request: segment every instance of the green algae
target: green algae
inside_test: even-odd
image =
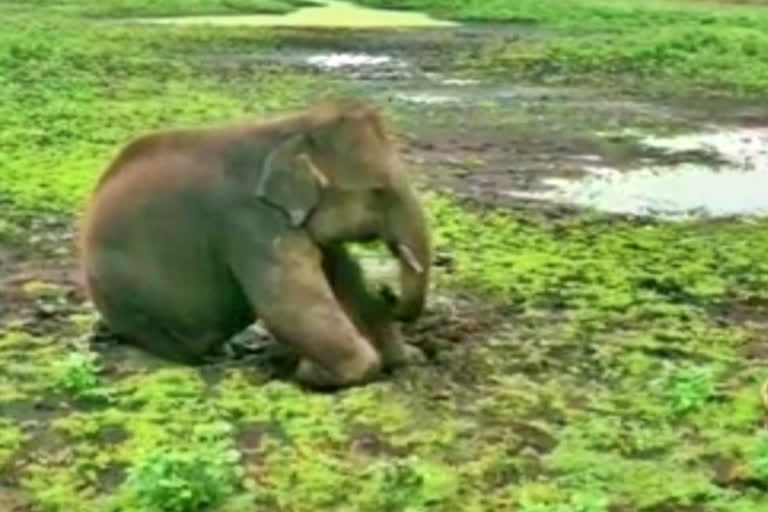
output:
[[[179,25],[192,24],[206,24],[220,26],[232,25],[266,27],[282,26],[287,27],[325,27],[368,28],[417,27],[422,28],[455,26],[455,22],[435,19],[425,14],[412,11],[400,11],[366,8],[350,2],[334,0],[324,0],[317,6],[304,7],[285,14],[275,15],[258,14],[252,15],[179,16],[160,18],[142,18],[133,20],[137,22]]]

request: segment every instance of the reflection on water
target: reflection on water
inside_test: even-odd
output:
[[[456,23],[432,18],[426,14],[414,11],[400,11],[375,9],[356,5],[350,2],[335,0],[317,1],[320,5],[301,8],[282,15],[266,14],[244,15],[221,15],[138,18],[132,21],[167,24],[204,24],[227,25],[269,26],[312,26],[372,28],[377,27],[436,27],[455,26]]]
[[[328,54],[319,54],[310,56],[306,59],[307,63],[323,68],[331,68],[329,69],[348,67],[371,66],[377,66],[387,64],[392,64],[395,62],[392,57],[385,55],[372,55],[364,53],[332,53]],[[404,63],[396,62],[400,66],[404,66]]]
[[[399,100],[411,103],[426,104],[461,103],[461,99],[452,95],[444,95],[424,93],[414,93],[408,94],[402,93],[398,93],[393,96]]]
[[[612,213],[657,216],[670,219],[684,219],[696,214],[716,217],[738,215],[762,215],[768,213],[768,128],[746,128],[664,138],[650,136],[639,138],[642,144],[674,153],[693,150],[710,152],[725,164],[686,163],[664,166],[647,167],[624,172],[609,168],[585,167],[588,176],[580,180],[548,179],[543,182],[551,188],[543,192],[508,191],[509,195],[515,197],[564,202]]]

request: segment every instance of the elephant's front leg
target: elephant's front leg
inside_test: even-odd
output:
[[[383,296],[372,293],[366,286],[363,271],[359,264],[342,245],[332,245],[323,248],[323,265],[325,273],[337,299],[357,327],[377,348],[382,358],[383,367],[390,368],[400,366],[415,358],[417,348],[405,344],[397,324],[393,317],[392,307]]]
[[[295,377],[303,383],[316,388],[336,388],[365,383],[376,377],[381,367],[381,358],[376,350],[360,333],[337,301],[323,271],[321,252],[307,236],[298,232],[283,234],[274,245],[274,252],[267,262],[253,257],[254,251],[244,251],[236,255],[233,262],[234,271],[249,299],[267,328],[279,342],[287,344],[302,357]]]

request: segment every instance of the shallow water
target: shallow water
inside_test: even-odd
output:
[[[265,26],[378,28],[389,27],[448,27],[458,25],[453,22],[435,19],[423,13],[412,11],[402,11],[375,9],[356,5],[350,2],[335,0],[321,1],[323,5],[300,8],[284,15],[257,14],[253,15],[221,15],[138,18],[133,21],[148,23],[173,24],[199,24]]]
[[[673,164],[654,164],[659,158],[639,159],[633,168],[620,170],[604,166],[602,156],[568,154],[563,162],[563,154],[541,155],[552,159],[552,166],[537,171],[525,180],[525,189],[505,189],[503,179],[490,191],[494,196],[505,195],[512,200],[521,198],[576,205],[610,213],[651,216],[673,219],[682,219],[698,216],[762,215],[768,212],[768,128],[722,128],[667,138],[629,130],[619,138],[650,149],[676,155]],[[567,105],[572,108],[606,109],[611,112],[654,117],[661,123],[678,120],[679,112],[656,104],[623,100],[610,101],[597,97],[588,89],[501,83],[449,75],[386,45],[383,51],[344,51],[316,48],[274,54],[229,56],[233,59],[277,61],[281,64],[312,68],[341,75],[367,88],[376,98],[408,104],[431,114],[442,109],[470,108],[480,105],[494,104],[516,115],[530,105]],[[577,170],[576,177],[568,179],[550,177],[550,171]],[[458,188],[487,187],[481,179],[461,184]],[[508,187],[519,186],[519,177],[510,174]],[[595,133],[610,140],[615,139],[616,133]],[[508,172],[500,168],[488,169],[490,173]],[[711,161],[702,157],[702,153],[712,153]],[[534,168],[541,163],[529,162]]]
[[[640,137],[639,142],[644,145],[665,150],[671,153],[687,151],[706,151],[726,163],[720,165],[716,164],[686,163],[638,168],[624,172],[609,168],[585,165],[586,178],[577,180],[557,179],[553,178],[542,180],[550,189],[540,192],[507,191],[508,196],[569,203],[611,213],[638,215],[651,215],[671,219],[684,219],[696,215],[719,217],[739,215],[751,216],[768,214],[768,128],[737,128],[733,129],[663,138],[650,136]]]
[[[310,56],[306,60],[307,63],[323,68],[333,69],[347,67],[373,66],[377,66],[385,64],[391,64],[396,61],[391,57],[387,55],[372,55],[364,53],[332,53],[330,54],[319,54]]]

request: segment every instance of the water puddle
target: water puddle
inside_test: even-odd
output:
[[[391,56],[385,55],[371,55],[363,53],[334,53],[330,54],[325,54],[313,55],[307,58],[306,62],[310,64],[321,68],[332,69],[348,67],[373,66],[378,66],[387,64],[391,65],[395,61]],[[405,64],[398,61],[397,66],[404,66]]]
[[[444,95],[425,93],[397,93],[393,96],[398,100],[409,103],[433,105],[434,104],[444,104],[449,103],[458,104],[463,103],[459,97],[450,95]]]
[[[423,81],[407,89],[401,87],[391,91],[392,98],[404,103],[428,105],[460,105],[468,108],[477,105],[495,104],[503,107],[518,108],[526,105],[547,102],[566,102],[570,105],[589,101],[590,91],[573,88],[542,86],[531,86],[491,82],[485,83],[472,79],[442,76],[438,74],[428,74],[429,81]]]
[[[170,17],[136,18],[131,21],[146,23],[171,24],[195,24],[252,26],[324,27],[372,28],[401,27],[454,27],[458,23],[432,18],[426,14],[414,11],[402,11],[375,9],[356,5],[350,2],[337,0],[316,1],[319,5],[300,8],[286,14],[278,15],[271,14],[239,15],[179,16]]]
[[[505,193],[511,197],[569,203],[610,213],[660,217],[671,220],[682,220],[697,216],[714,217],[768,215],[768,128],[739,128],[664,138],[643,135],[637,139],[640,144],[665,151],[670,154],[696,151],[709,153],[722,164],[683,163],[643,167],[623,172],[615,169],[589,165],[584,166],[587,177],[577,180],[553,178],[541,180],[549,189],[541,192],[511,191]]]

